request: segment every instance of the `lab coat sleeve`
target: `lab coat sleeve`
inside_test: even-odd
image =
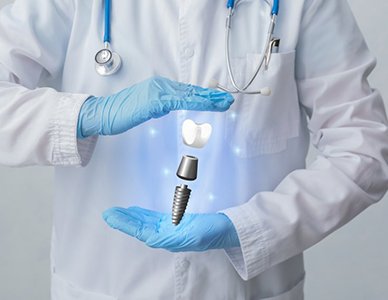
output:
[[[56,78],[60,77],[65,59],[68,40],[72,29],[72,21],[74,9],[73,1],[50,0],[18,0],[13,4],[7,6],[0,11],[0,164],[8,166],[47,165],[85,165],[91,157],[95,144],[96,138],[81,140],[76,139],[78,115],[82,104],[90,95],[62,93],[50,88],[37,88],[40,78],[44,76],[51,78]]]
[[[376,62],[369,52],[346,1],[308,0],[305,4],[303,17],[301,21],[296,63],[296,77],[301,105],[309,116],[308,124],[312,139],[312,143],[319,151],[318,157],[307,169],[297,170],[289,174],[277,187],[273,192],[260,192],[242,206],[229,209],[223,212],[233,221],[240,239],[241,248],[226,251],[231,261],[243,279],[250,279],[273,266],[306,250],[349,221],[369,206],[382,198],[388,186],[388,133],[386,115],[383,102],[378,91],[370,88],[367,79]]]

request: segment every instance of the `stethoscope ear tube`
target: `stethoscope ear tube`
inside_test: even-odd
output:
[[[263,66],[263,64],[267,70],[271,57],[272,51],[275,45],[279,45],[281,39],[274,39],[273,35],[276,23],[276,17],[279,10],[279,0],[274,0],[271,15],[266,41],[262,54],[261,58],[257,67],[255,71],[250,80],[246,84],[241,87],[236,82],[231,64],[230,53],[230,36],[232,19],[234,12],[234,8],[235,2],[230,0],[231,1],[227,1],[228,13],[226,22],[225,35],[225,53],[227,69],[228,74],[229,78],[234,90],[231,90],[221,85],[217,81],[216,87],[220,89],[231,93],[254,94],[258,94],[268,96],[271,94],[271,89],[267,87],[254,91],[248,91],[248,89],[254,82]]]

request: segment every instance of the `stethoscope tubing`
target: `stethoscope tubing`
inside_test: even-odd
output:
[[[257,66],[255,71],[248,82],[242,87],[239,86],[236,81],[234,75],[231,64],[230,55],[230,34],[231,30],[230,23],[227,25],[225,37],[225,52],[226,60],[228,75],[230,79],[232,85],[236,90],[238,92],[248,94],[261,94],[261,91],[257,91],[247,92],[247,89],[252,85],[254,81],[257,77],[266,59],[266,54],[270,45],[273,32],[274,28],[275,16],[273,15],[271,19],[271,24],[270,24],[263,53],[261,55],[258,66]]]
[[[98,51],[95,57],[95,68],[97,73],[102,76],[109,76],[114,74],[118,72],[121,67],[122,62],[121,58],[119,54],[111,50],[110,44],[111,42],[111,10],[112,4],[111,0],[104,0],[103,4],[104,6],[104,48]],[[105,56],[108,52],[110,58],[107,60],[98,60],[105,51]]]
[[[104,26],[104,41],[105,45],[107,43],[109,44],[111,41],[111,0],[104,0],[104,7],[105,5],[104,14],[105,21]]]
[[[273,5],[271,11],[271,20],[269,26],[263,53],[260,58],[258,66],[248,82],[241,87],[236,81],[231,64],[230,53],[230,39],[233,13],[235,13],[235,7],[237,7],[241,0],[227,0],[228,16],[227,15],[225,34],[225,52],[228,76],[235,90],[231,90],[219,84],[216,85],[220,89],[231,93],[254,94],[270,94],[270,88],[265,88],[258,91],[248,91],[248,89],[254,82],[263,66],[264,62],[268,59],[267,55],[270,47],[273,34],[279,9],[279,0],[273,0]],[[99,74],[103,76],[111,75],[117,72],[121,65],[121,58],[117,53],[110,51],[111,35],[111,12],[112,0],[104,0],[104,45],[106,50],[110,52],[113,60],[108,63],[101,64],[96,59],[96,69]]]
[[[279,6],[279,4],[280,0],[273,0],[272,10],[271,11],[271,15],[278,15],[279,11],[280,4]],[[233,8],[231,9],[233,9],[238,5],[241,0],[236,0],[238,1],[232,0],[227,0],[227,9]]]
[[[257,77],[264,64],[270,46],[276,23],[276,19],[279,9],[279,0],[274,0],[273,5],[271,12],[271,19],[268,30],[265,45],[263,49],[264,50],[259,61],[259,63],[254,73],[246,84],[241,87],[237,83],[235,79],[231,64],[230,53],[230,35],[232,23],[232,18],[234,13],[234,8],[238,5],[241,0],[236,2],[233,0],[228,0],[227,5],[228,10],[229,10],[226,23],[225,34],[225,52],[227,68],[228,75],[232,85],[235,90],[231,90],[219,84],[217,86],[218,88],[231,93],[254,94],[263,94],[263,89],[258,91],[247,91]]]

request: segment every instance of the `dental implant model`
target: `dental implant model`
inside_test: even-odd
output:
[[[172,212],[172,221],[174,225],[178,225],[180,222],[184,214],[190,197],[191,191],[186,184],[182,184],[176,187],[174,197]],[[189,181],[193,181],[197,178],[198,166],[198,159],[193,156],[183,156],[180,164],[176,174],[181,179]]]
[[[210,124],[197,124],[191,120],[187,120],[183,123],[182,130],[182,135],[184,143],[188,146],[195,148],[201,148],[205,146],[211,136],[212,128]],[[173,203],[172,212],[172,222],[174,225],[178,225],[182,219],[187,207],[191,193],[191,189],[189,189],[187,184],[180,184],[182,185],[176,186]],[[184,155],[182,158],[176,174],[181,179],[187,181],[193,181],[197,179],[198,169],[198,158],[188,155]]]

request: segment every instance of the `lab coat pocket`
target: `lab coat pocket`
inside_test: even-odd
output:
[[[85,290],[66,280],[57,274],[52,272],[51,283],[51,300],[117,300],[117,298],[103,294]]]
[[[269,154],[280,152],[286,149],[288,139],[299,136],[299,127],[300,117],[298,97],[294,71],[295,65],[295,51],[292,52],[273,54],[268,69],[261,71],[248,91],[255,90],[259,90],[268,86],[271,90],[271,96],[253,95],[246,95],[236,94],[235,98],[235,102],[231,108],[226,114],[226,139],[235,155],[245,158],[253,157],[258,155]],[[232,65],[237,83],[246,83],[251,77],[261,58],[260,54],[253,54],[248,53],[245,58],[232,59]],[[230,83],[228,87],[232,88]]]

